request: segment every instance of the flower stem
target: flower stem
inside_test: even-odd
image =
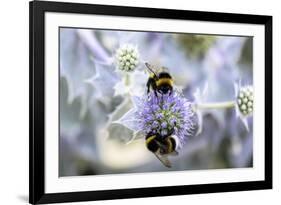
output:
[[[130,77],[128,73],[125,73],[125,85],[128,86],[130,85]]]
[[[227,101],[229,102],[225,102],[211,103],[207,103],[195,104],[195,108],[198,109],[224,109],[231,108],[235,107],[235,103],[237,102],[233,101]]]

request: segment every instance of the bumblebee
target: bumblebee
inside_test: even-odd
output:
[[[160,136],[162,135],[156,134],[148,134],[146,137],[146,146],[148,150],[155,154],[155,155],[165,166],[169,168],[171,167],[171,163],[168,158],[167,156],[170,155],[178,155],[178,153],[176,150],[176,149],[178,146],[178,138],[174,135]]]
[[[173,80],[171,76],[168,72],[164,71],[162,71],[158,73],[157,74],[149,63],[145,63],[146,66],[151,73],[149,77],[146,85],[147,87],[147,93],[151,92],[150,91],[150,89],[154,90],[156,96],[157,96],[157,92],[161,94],[167,94],[167,93],[171,94],[173,90]]]

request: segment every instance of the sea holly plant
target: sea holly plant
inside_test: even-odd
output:
[[[172,134],[178,137],[179,141],[177,148],[179,155],[173,158],[173,170],[211,167],[210,163],[222,156],[221,152],[226,146],[228,150],[235,150],[235,157],[242,155],[243,160],[230,160],[231,156],[227,157],[222,167],[235,166],[227,163],[243,162],[240,166],[246,166],[248,161],[243,153],[244,138],[248,143],[248,150],[251,145],[252,131],[251,127],[254,104],[253,87],[248,84],[242,86],[238,83],[235,87],[235,93],[232,84],[242,77],[245,82],[251,82],[251,73],[241,70],[243,66],[238,65],[245,38],[218,36],[204,45],[204,52],[196,52],[192,58],[184,49],[185,44],[180,45],[179,40],[172,35],[154,32],[130,32],[96,31],[85,29],[62,29],[61,38],[61,53],[60,70],[64,85],[63,91],[66,96],[61,96],[61,107],[67,108],[61,115],[61,134],[64,146],[70,146],[75,158],[90,161],[92,171],[103,173],[113,171],[117,172],[150,170],[159,171],[163,170],[163,166],[153,161],[154,157],[145,147],[145,137],[152,132],[164,136]],[[156,94],[151,88],[148,94],[146,85],[150,73],[145,66],[145,61],[157,67],[166,67],[174,82],[171,94]],[[201,164],[195,162],[194,157],[204,157]],[[199,89],[206,81],[208,85],[203,91]],[[97,161],[101,170],[95,170]],[[74,117],[69,118],[68,113],[72,113]],[[193,48],[197,48],[199,43],[195,43]]]
[[[118,47],[115,51],[112,51],[112,56],[109,58],[112,60],[105,62],[98,62],[100,61],[95,62],[96,66],[95,67],[101,69],[96,69],[96,73],[93,77],[86,80],[86,81],[94,86],[98,92],[103,91],[100,93],[107,93],[110,89],[112,93],[107,97],[116,96],[121,96],[133,90],[132,84],[137,81],[133,81],[134,75],[136,74],[135,72],[139,65],[140,58],[138,50],[135,45],[131,44],[123,44]],[[107,80],[116,79],[118,80],[111,84],[109,89],[105,88],[106,84],[104,80],[109,81]],[[106,78],[109,72],[113,76],[110,78]],[[98,84],[96,82],[102,82]]]
[[[193,136],[197,128],[197,117],[195,113],[192,108],[192,104],[178,92],[174,92],[171,94],[163,94],[161,97],[152,92],[150,94],[140,97],[134,96],[132,101],[134,104],[133,108],[119,120],[114,122],[122,124],[131,129],[137,133],[141,133],[145,136],[150,133],[156,134],[158,133],[164,136],[171,132],[176,135],[179,139],[179,146],[176,148],[180,149],[186,142],[189,136]]]
[[[115,55],[116,60],[115,58],[117,68],[122,71],[130,72],[135,70],[139,64],[139,53],[137,47],[131,44],[125,44],[118,48]]]
[[[247,117],[251,117],[253,112],[253,87],[248,85],[247,86],[239,87],[233,100],[224,102],[208,102],[196,101],[192,103],[187,100],[178,90],[173,92],[172,95],[167,94],[165,95],[159,96],[153,93],[139,97],[134,96],[132,102],[134,103],[134,107],[118,120],[114,122],[121,124],[136,132],[141,132],[145,135],[149,133],[159,133],[165,136],[173,130],[173,133],[178,136],[182,146],[189,136],[193,136],[202,122],[198,120],[201,110],[218,109],[224,109],[235,108],[237,114],[243,122],[248,131]],[[206,92],[206,85],[205,90],[202,94]],[[196,94],[198,98],[198,93]]]
[[[237,86],[237,84],[235,84],[235,88],[236,104],[235,102],[236,115],[241,119],[245,126],[248,131],[249,129],[249,127],[247,122],[247,118],[253,115],[254,99],[253,86],[249,85],[243,86],[241,88],[240,82]]]
[[[247,119],[253,115],[254,97],[253,90],[253,86],[249,85],[241,86],[239,81],[239,84],[235,83],[234,85],[235,95],[233,100],[222,102],[203,102],[202,100],[206,94],[208,87],[207,83],[201,93],[199,89],[198,89],[194,95],[195,95],[196,103],[194,103],[194,107],[197,112],[199,116],[199,121],[201,124],[198,125],[202,126],[202,114],[201,112],[205,110],[222,109],[224,109],[235,108],[236,116],[239,117],[245,126],[246,129],[249,130]]]
[[[125,96],[129,94],[133,94],[142,93],[144,89],[143,89],[146,82],[145,81],[145,74],[140,68],[140,62],[141,60],[138,48],[135,45],[131,44],[122,44],[116,51],[115,56],[115,60],[114,60],[116,68],[116,72],[121,76],[121,80],[117,83],[115,84],[114,89],[114,96]]]

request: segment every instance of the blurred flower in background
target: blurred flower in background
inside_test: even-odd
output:
[[[59,176],[65,176],[128,173],[175,170],[187,170],[252,167],[252,159],[253,139],[252,132],[253,90],[250,86],[240,87],[236,91],[233,85],[241,79],[243,85],[252,85],[252,37],[244,37],[186,34],[173,34],[153,32],[140,32],[60,28],[60,137]],[[178,156],[171,159],[173,164],[173,168],[166,168],[146,149],[144,136],[147,128],[155,129],[160,132],[167,132],[173,127],[182,140],[182,147]],[[180,93],[175,92],[165,100],[165,105],[158,107],[151,102],[158,99],[152,96],[151,101],[144,101],[142,97],[146,95],[146,84],[149,74],[144,65],[145,61],[160,67],[165,65],[173,78],[175,87]],[[200,126],[200,132],[195,136],[194,129]],[[244,125],[246,119],[248,130]],[[237,113],[242,121],[236,118]],[[137,121],[144,118],[141,124]]]
[[[189,58],[202,58],[208,50],[214,43],[216,39],[216,37],[211,35],[203,35],[185,34],[175,34],[175,38],[177,38],[179,42],[180,42],[188,57]]]

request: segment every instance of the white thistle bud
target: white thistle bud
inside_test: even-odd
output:
[[[138,65],[139,63],[139,54],[138,49],[134,46],[130,44],[125,44],[118,48],[117,52],[116,50],[116,56],[115,54],[117,68],[120,70],[129,72],[130,71],[134,71]]]
[[[242,86],[238,92],[237,99],[237,103],[240,113],[244,116],[248,116],[252,114],[253,112],[253,98],[254,100],[253,93],[253,87],[251,86],[244,86],[243,88]]]

